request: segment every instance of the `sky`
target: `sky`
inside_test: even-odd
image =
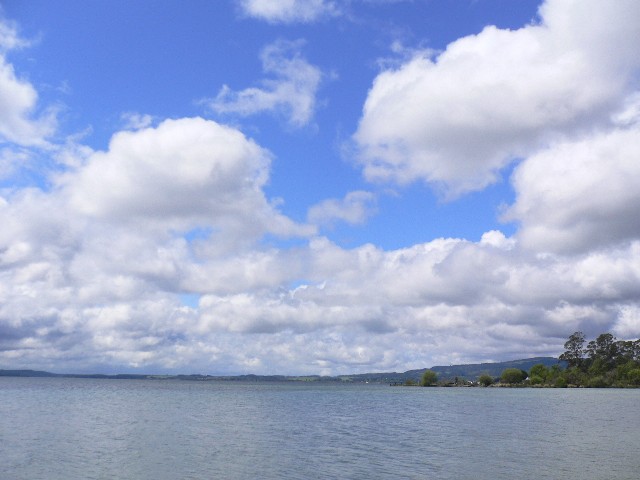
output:
[[[0,369],[26,368],[78,373],[159,373],[331,375],[413,369],[561,354],[568,335],[580,329],[589,339],[608,331],[621,340],[640,337],[640,48],[640,3],[635,0],[455,0],[233,0],[97,1],[0,0]]]

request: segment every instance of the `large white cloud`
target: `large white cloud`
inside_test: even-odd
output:
[[[303,338],[325,353],[333,347],[346,353],[342,364],[327,362],[337,371],[358,369],[358,352],[371,354],[367,368],[396,368],[398,364],[477,360],[552,353],[558,350],[570,332],[580,329],[592,336],[609,330],[631,338],[640,335],[640,323],[636,314],[637,290],[640,286],[640,245],[636,242],[628,246],[575,257],[560,257],[532,255],[498,232],[488,232],[480,243],[451,239],[441,239],[402,250],[386,252],[371,245],[345,251],[326,239],[316,239],[303,254],[306,260],[297,259],[296,275],[304,273],[309,282],[290,289],[245,290],[234,294],[209,294],[201,298],[196,332],[202,336],[231,335],[260,336],[264,344],[278,341],[286,343],[291,356],[297,339]],[[315,352],[298,352],[290,360],[310,371],[322,362]],[[286,357],[271,353],[262,359],[286,369]],[[281,256],[280,261],[286,266],[288,259]]]
[[[308,235],[313,229],[293,223],[268,202],[262,190],[268,176],[270,154],[234,129],[198,118],[163,121],[158,127],[115,134],[106,152],[85,152],[82,158],[68,161],[68,171],[54,179],[54,188],[48,192],[35,188],[4,192],[0,200],[0,305],[1,357],[17,364],[37,363],[42,366],[57,362],[77,368],[71,357],[88,367],[101,364],[138,365],[168,365],[178,343],[193,340],[189,323],[196,315],[180,303],[182,292],[228,293],[263,287],[268,289],[289,281],[289,274],[274,274],[280,267],[269,251],[261,253],[257,243],[263,235]]]
[[[218,113],[227,114],[252,115],[263,112],[276,112],[284,115],[291,126],[300,127],[305,125],[312,119],[316,105],[316,93],[322,77],[321,71],[306,60],[301,54],[301,42],[289,42],[280,40],[264,48],[261,57],[264,73],[271,74],[276,78],[263,80],[260,87],[253,87],[235,92],[225,85],[213,100],[204,100],[209,108]]]
[[[516,169],[512,180],[517,194],[516,201],[507,213],[506,218],[520,222],[519,236],[523,244],[537,250],[546,251],[581,251],[640,238],[640,124],[588,136],[577,140],[561,142],[531,156]]]
[[[61,204],[39,213],[36,207],[48,200],[44,195],[4,205],[0,216],[15,220],[11,227],[50,218],[35,231],[19,230],[3,239],[0,275],[0,327],[3,331],[0,358],[15,365],[44,367],[50,363],[66,369],[109,365],[113,368],[218,372],[350,373],[355,371],[392,370],[449,362],[513,358],[521,355],[557,354],[568,333],[580,329],[592,336],[608,330],[631,338],[639,337],[640,244],[636,242],[577,256],[538,255],[520,248],[517,242],[493,230],[476,243],[457,239],[440,239],[401,250],[386,251],[369,244],[348,251],[321,237],[298,249],[228,253],[223,257],[197,258],[184,238],[162,239],[147,232],[105,228],[51,229],[64,222],[64,212],[56,213]],[[197,305],[181,306],[178,294],[185,291],[201,294]]]
[[[76,212],[87,217],[105,221],[126,223],[140,227],[145,225],[182,231],[198,228],[210,229],[217,235],[233,234],[250,239],[257,238],[266,232],[282,235],[302,234],[309,232],[278,213],[265,197],[262,189],[268,178],[270,154],[236,130],[201,118],[165,120],[158,127],[117,133],[112,139],[107,152],[94,152],[79,169],[70,171],[61,176],[57,183],[59,192]]]
[[[382,72],[375,80],[366,100],[362,117],[354,138],[360,150],[359,158],[368,179],[405,183],[420,179],[433,184],[450,196],[482,188],[496,179],[496,172],[516,157],[525,156],[558,136],[582,132],[603,123],[614,110],[618,109],[635,85],[640,64],[640,52],[634,47],[640,38],[640,4],[632,0],[624,0],[613,2],[548,0],[540,9],[541,22],[514,31],[488,27],[478,34],[456,40],[433,59],[428,52],[417,55],[399,68]]]

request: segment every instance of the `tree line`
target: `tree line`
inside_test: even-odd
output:
[[[534,365],[528,372],[515,368],[506,368],[498,379],[486,374],[479,377],[476,385],[487,386],[497,383],[511,385],[524,385],[550,387],[565,387],[570,386],[599,388],[606,387],[640,387],[640,340],[619,340],[610,333],[604,333],[587,343],[584,333],[579,330],[570,335],[564,346],[565,350],[558,358],[566,367],[559,364],[548,367],[542,364]],[[421,386],[434,386],[440,383],[435,372],[426,370],[420,382]]]
[[[592,387],[613,387],[640,386],[640,339],[634,340],[619,340],[610,333],[600,334],[596,339],[586,343],[586,337],[580,330],[572,334],[564,345],[565,351],[558,357],[567,363],[567,367],[563,372],[563,376],[567,384]]]

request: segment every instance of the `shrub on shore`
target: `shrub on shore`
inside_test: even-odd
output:
[[[422,386],[432,386],[436,385],[437,381],[437,373],[431,370],[427,370],[423,373],[420,384]]]

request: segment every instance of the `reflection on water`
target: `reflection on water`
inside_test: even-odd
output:
[[[374,385],[254,384],[247,383],[27,378],[0,378],[0,478],[9,480],[56,479],[394,479],[609,479],[636,479],[640,470],[640,390],[394,388]]]

